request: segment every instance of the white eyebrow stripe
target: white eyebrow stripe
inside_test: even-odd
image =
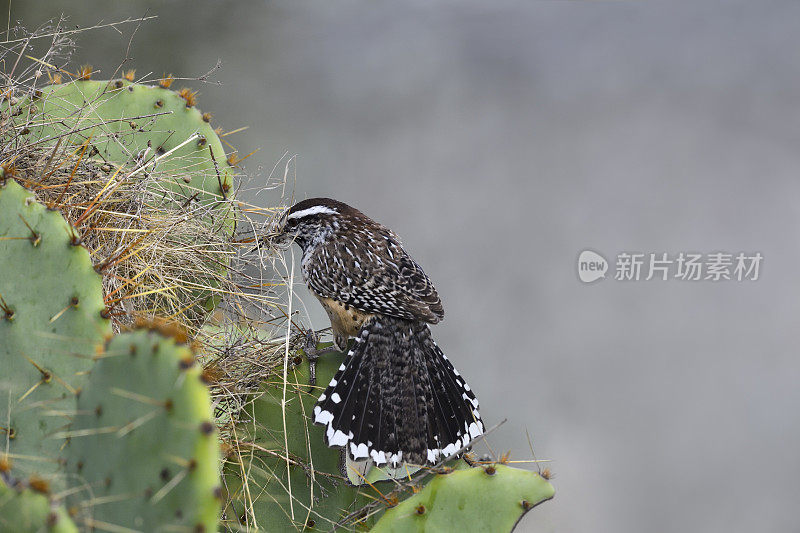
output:
[[[308,208],[295,212],[288,215],[286,219],[296,219],[317,214],[338,214],[338,211],[324,206],[316,206]]]

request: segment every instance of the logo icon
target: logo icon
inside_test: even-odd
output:
[[[578,260],[578,275],[581,281],[585,283],[590,283],[599,279],[604,278],[608,268],[608,263],[604,257],[593,251],[589,250],[585,250],[580,253]]]

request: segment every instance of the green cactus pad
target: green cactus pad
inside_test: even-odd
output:
[[[252,421],[242,423],[237,431],[241,445],[238,451],[242,459],[241,464],[232,458],[224,469],[229,498],[226,527],[234,531],[241,527],[256,527],[271,531],[291,531],[308,528],[324,531],[330,530],[347,516],[381,496],[371,486],[351,487],[342,472],[340,450],[327,447],[323,439],[324,428],[312,424],[309,419],[318,396],[333,376],[343,359],[342,354],[330,353],[321,357],[316,366],[317,388],[310,390],[308,364],[305,359],[292,354],[290,358],[292,366],[287,377],[285,418],[286,435],[283,430],[284,416],[282,411],[283,381],[281,375],[262,387],[263,394],[253,402],[246,414]],[[345,522],[347,527],[366,527],[372,520],[355,523],[352,519]],[[287,482],[286,446],[288,445],[289,474]],[[290,504],[290,480],[292,499]]]
[[[227,240],[234,235],[237,215],[234,203],[226,200],[232,198],[234,169],[227,160],[222,142],[210,124],[210,115],[201,113],[194,105],[194,94],[185,89],[178,92],[165,88],[134,83],[121,79],[109,81],[81,80],[43,87],[34,98],[24,98],[15,103],[10,115],[27,142],[36,144],[47,150],[59,143],[68,150],[80,152],[99,165],[109,164],[113,170],[104,179],[113,184],[114,177],[136,179],[149,176],[145,181],[149,194],[140,197],[151,210],[172,209],[188,210],[208,223],[212,232]],[[186,276],[183,283],[195,287],[192,309],[202,315],[216,306],[222,298],[214,289],[219,288],[218,278],[227,275],[228,262],[225,254],[212,254],[203,257],[205,272],[212,271],[215,275]],[[184,242],[189,247],[196,242]]]
[[[496,532],[511,531],[526,512],[536,505],[553,497],[554,489],[546,480],[536,473],[498,464],[456,470],[448,474],[440,474],[431,479],[423,489],[385,512],[372,530],[375,533],[387,533],[435,531],[458,531],[462,533],[491,531]]]
[[[8,487],[0,477],[0,531],[19,533],[77,533],[78,529],[63,508],[55,504],[46,496],[24,487]]]
[[[130,169],[144,164],[144,171],[152,170],[154,158],[166,154],[192,137],[196,138],[157,162],[155,168],[172,177],[173,183],[164,184],[182,199],[188,199],[205,204],[219,200],[232,192],[233,171],[226,159],[225,152],[219,137],[201,112],[177,92],[165,88],[134,83],[124,80],[103,81],[81,80],[63,84],[46,86],[27,108],[20,106],[21,113],[15,120],[29,123],[28,141],[51,143],[66,135],[66,141],[73,145],[80,145],[87,141],[94,149],[89,152],[90,156],[118,166],[126,163]]]
[[[70,443],[66,450],[67,470],[75,481],[75,492],[68,500],[70,510],[77,509],[76,522],[90,526],[95,522],[146,532],[191,530],[211,532],[216,530],[221,503],[219,445],[208,390],[201,380],[201,371],[189,349],[150,330],[116,336],[100,356],[78,401],[78,414],[70,430]]]
[[[75,408],[75,394],[82,386],[96,348],[111,331],[109,322],[100,315],[104,307],[100,276],[94,272],[87,249],[71,244],[73,230],[58,212],[49,210],[35,201],[34,195],[10,179],[0,180],[0,316],[0,448],[0,458],[7,454],[19,475],[49,476],[58,469],[58,454],[65,441],[53,436],[67,424]]]

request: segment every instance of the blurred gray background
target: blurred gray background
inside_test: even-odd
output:
[[[433,333],[479,395],[487,423],[509,419],[490,439],[495,449],[528,460],[527,429],[539,458],[552,459],[556,498],[531,512],[520,530],[540,532],[783,532],[797,530],[800,495],[800,359],[797,352],[800,179],[800,3],[790,0],[661,2],[416,0],[91,2],[15,0],[10,17],[32,26],[63,12],[80,26],[150,13],[159,17],[139,27],[131,51],[138,73],[202,75],[221,58],[220,85],[196,83],[201,105],[229,130],[246,125],[249,129],[230,138],[244,154],[262,147],[245,165],[263,180],[284,153],[298,154],[296,197],[331,196],[355,205],[395,230],[434,281],[444,301],[447,318]],[[585,286],[576,277],[576,258],[587,247],[613,258],[619,252],[761,252],[765,258],[758,282],[601,281]],[[122,60],[133,26],[81,35],[75,61],[92,63],[108,74]],[[315,328],[327,326],[318,304],[306,298]],[[267,205],[279,199],[272,191],[251,200]]]

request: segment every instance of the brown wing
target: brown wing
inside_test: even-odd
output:
[[[310,289],[321,296],[335,299],[362,311],[430,323],[438,323],[444,316],[443,306],[435,288],[420,266],[408,255],[392,232],[382,227],[376,232],[374,227],[369,231],[354,230],[319,246],[304,269]]]

